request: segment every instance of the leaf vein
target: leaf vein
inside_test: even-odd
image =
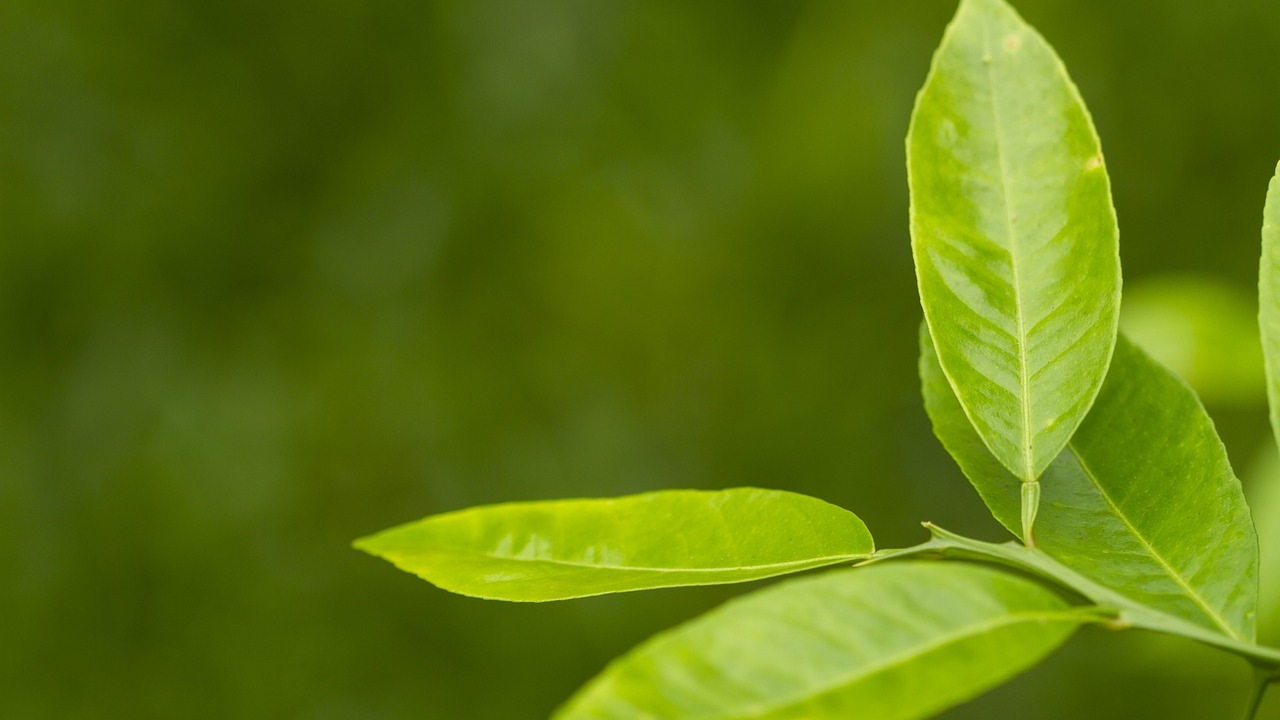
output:
[[[1230,637],[1240,641],[1245,640],[1172,565],[1163,556],[1131,521],[1127,514],[1122,510],[1099,481],[1097,475],[1090,467],[1073,442],[1068,444],[1075,455],[1080,468],[1123,524],[1166,572],[1186,593],[1189,598],[1221,629]]]

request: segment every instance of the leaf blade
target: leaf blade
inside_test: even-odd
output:
[[[994,543],[975,540],[946,530],[931,523],[925,523],[932,536],[929,541],[909,548],[879,551],[874,558],[859,566],[920,557],[939,558],[983,562],[1008,568],[1048,582],[1052,586],[1066,588],[1093,603],[1098,620],[1126,627],[1149,630],[1185,638],[1238,655],[1257,667],[1280,669],[1280,650],[1253,642],[1242,641],[1140,603],[1066,566],[1037,548],[1029,548],[1016,542]]]
[[[1274,433],[1280,445],[1280,164],[1270,182],[1264,207],[1264,218],[1262,230],[1262,255],[1260,265],[1259,290],[1259,325],[1261,334],[1271,422]]]
[[[357,541],[356,546],[446,590],[475,597],[522,602],[539,602],[658,588],[743,582],[864,558],[875,550],[869,531],[854,514],[817,499],[793,493],[747,488],[717,491],[665,491],[601,500],[567,500],[485,506],[425,518]]]
[[[1035,481],[1066,444],[1098,393],[1114,346],[1118,316],[1120,277],[1116,220],[1097,135],[1080,96],[1050,46],[1002,0],[963,0],[938,50],[914,111],[907,141],[912,243],[921,300],[944,372],[978,434],[999,461],[1024,482]]]
[[[614,663],[586,686],[555,715],[556,720],[693,717],[705,719],[818,720],[851,717],[920,718],[967,700],[1030,666],[1064,641],[1084,618],[1056,595],[1031,581],[978,566],[898,563],[791,581],[728,604],[685,625],[656,637]]]
[[[1108,377],[1093,409],[1067,447],[1045,473],[1036,547],[1069,567],[1144,604],[1245,642],[1256,637],[1258,557],[1256,536],[1242,490],[1210,419],[1191,389],[1123,337],[1118,344]],[[936,433],[998,520],[1016,535],[1019,525],[1018,480],[985,449],[941,374],[927,334],[921,330],[921,374],[927,409]]]
[[[1259,274],[1259,328],[1261,334],[1270,422],[1278,445],[1280,445],[1280,164],[1269,184],[1264,207],[1262,233],[1262,249]],[[1273,463],[1263,471],[1255,488],[1256,509],[1260,514],[1259,533],[1268,544],[1262,545],[1270,554],[1263,557],[1268,569],[1280,570],[1280,558],[1275,553],[1274,539],[1280,537],[1280,469]],[[1280,585],[1273,576],[1263,576],[1263,611],[1266,615],[1268,639],[1280,638]]]

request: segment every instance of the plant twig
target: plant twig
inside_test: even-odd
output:
[[[1264,700],[1267,690],[1271,684],[1280,679],[1280,675],[1276,674],[1275,670],[1254,666],[1254,682],[1250,702],[1245,715],[1245,720],[1255,720]]]
[[[1185,637],[1241,656],[1258,668],[1270,683],[1280,680],[1280,650],[1242,641],[1149,607],[1098,583],[1069,568],[1038,549],[1012,542],[1000,544],[979,541],[950,532],[930,523],[924,524],[933,536],[927,543],[900,550],[882,550],[861,564],[868,564],[901,558],[928,557],[995,563],[1037,577],[1050,584],[1077,594],[1103,609],[1111,611],[1113,618],[1108,625],[1119,628],[1130,627]]]

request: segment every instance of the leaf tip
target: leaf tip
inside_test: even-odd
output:
[[[979,10],[989,12],[995,12],[1003,14],[1014,14],[1016,10],[1005,0],[960,0],[958,14],[966,10]]]
[[[351,541],[350,545],[352,549],[377,557],[381,557],[381,553],[377,548],[377,540],[380,535],[376,533],[364,536]]]

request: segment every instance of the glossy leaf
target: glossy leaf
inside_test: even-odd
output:
[[[733,602],[651,640],[609,666],[554,716],[557,720],[623,720],[681,718],[708,720],[848,720],[853,718],[906,720],[926,717],[971,698],[1031,666],[1065,640],[1086,616],[1040,584],[973,564],[897,563],[835,572],[782,584]]]
[[[1131,627],[1183,637],[1238,655],[1257,667],[1280,670],[1280,649],[1236,639],[1217,631],[1150,607],[1105,586],[1067,566],[1037,548],[1029,548],[1016,542],[992,543],[975,540],[945,530],[931,523],[924,523],[933,537],[927,542],[910,548],[878,551],[873,558],[860,564],[864,565],[922,557],[983,562],[1005,567],[1037,578],[1089,600],[1098,616],[1113,627]]]
[[[1036,546],[1064,564],[1141,603],[1246,642],[1254,639],[1258,573],[1257,540],[1243,493],[1212,423],[1191,389],[1124,338],[1117,345],[1109,376],[1092,410],[1062,454],[1045,473]],[[921,332],[921,371],[926,407],[937,434],[999,521],[1016,534],[1019,521],[1019,481],[988,452],[964,414],[940,370],[926,332]]]
[[[1280,443],[1280,166],[1277,166],[1277,174],[1270,183],[1265,204],[1262,233],[1262,255],[1260,265],[1259,300],[1259,320],[1266,373],[1271,422],[1278,443]]]
[[[854,514],[817,499],[793,493],[749,488],[709,492],[689,490],[657,492],[610,499],[548,501],[485,506],[429,517],[357,541],[355,546],[452,592],[489,599],[538,602],[655,588],[742,582],[860,559],[873,552],[873,541],[864,524]]]
[[[1116,338],[1120,283],[1117,225],[1097,135],[1080,96],[1050,46],[1002,0],[963,0],[934,58],[931,71],[918,98],[907,140],[912,243],[922,304],[943,370],[980,437],[999,461],[1020,480],[1034,482],[1060,452],[1086,414],[1101,386]]]

